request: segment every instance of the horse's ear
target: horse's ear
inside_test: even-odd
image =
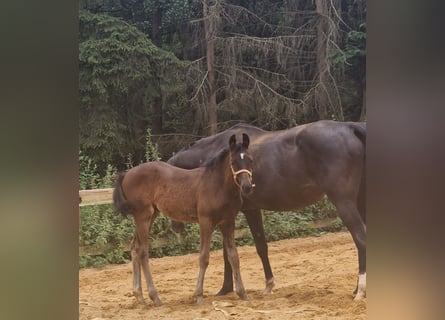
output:
[[[236,136],[234,135],[232,135],[229,140],[229,145],[232,150],[236,145]]]
[[[250,141],[250,140],[249,136],[245,133],[242,134],[243,140],[242,145],[247,149],[249,145]]]

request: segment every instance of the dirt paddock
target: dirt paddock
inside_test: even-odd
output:
[[[143,281],[143,291],[147,304],[143,305],[137,304],[132,294],[132,264],[106,266],[98,269],[83,269],[79,271],[79,319],[85,320],[96,319],[189,319],[193,320],[244,319],[250,320],[257,319],[366,319],[366,299],[358,302],[353,301],[352,292],[356,285],[357,271],[357,251],[348,232],[326,234],[322,236],[269,242],[269,255],[276,282],[273,294],[265,297],[262,293],[264,286],[264,277],[261,262],[253,246],[238,247],[242,276],[249,300],[244,302],[238,298],[235,293],[220,297],[213,295],[221,288],[223,277],[223,265],[222,250],[212,251],[204,283],[205,304],[197,307],[192,301],[198,272],[198,254],[150,259],[150,266],[154,281],[163,305],[155,308],[148,296],[145,281]]]

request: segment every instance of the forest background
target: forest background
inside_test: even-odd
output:
[[[366,4],[364,0],[198,0],[80,0],[79,27],[79,85],[80,91],[79,184],[80,190],[111,186],[113,174],[149,160],[166,160],[175,152],[194,140],[223,130],[239,122],[245,122],[269,130],[278,130],[321,119],[330,119],[342,121],[366,121],[365,47],[366,43]],[[100,246],[101,262],[123,262],[125,258],[124,250],[131,236],[131,221],[122,219],[108,206],[82,207],[81,216],[80,246]],[[284,215],[307,228],[309,221],[331,216],[334,209],[325,199],[303,213]],[[306,228],[283,231],[288,224],[275,221],[276,229],[267,232],[270,240],[314,232]],[[168,249],[161,249],[167,253],[177,253],[197,249],[194,235],[189,242],[185,241],[179,251],[178,243]],[[97,254],[90,250],[81,251],[81,266],[98,264]],[[159,222],[154,227],[156,234],[170,235],[168,220],[158,218]],[[337,221],[332,229],[342,227]],[[282,219],[280,215],[269,219]],[[196,229],[189,234],[198,234]]]

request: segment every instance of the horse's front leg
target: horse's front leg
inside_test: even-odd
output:
[[[199,270],[195,294],[197,304],[199,305],[203,304],[203,289],[204,279],[205,273],[209,263],[210,241],[211,236],[214,226],[213,222],[208,218],[202,218],[199,220],[200,234],[200,245],[199,266]]]
[[[262,214],[260,209],[253,210],[247,210],[243,211],[255,242],[256,249],[257,253],[261,259],[265,276],[266,287],[262,293],[266,295],[271,294],[273,289],[275,285],[275,280],[271,268],[268,256],[268,247],[263,224]]]
[[[224,223],[220,225],[220,229],[222,233],[223,237],[223,242],[227,252],[227,257],[232,268],[233,274],[235,280],[236,292],[241,299],[247,300],[247,296],[241,277],[240,269],[239,258],[236,247],[234,236],[235,224],[235,219]]]
[[[148,247],[148,235],[154,220],[159,213],[152,208],[150,208],[146,214],[140,215],[135,215],[136,232],[140,246],[138,252],[140,258],[140,262],[143,270],[150,298],[156,306],[160,306],[162,303],[159,297],[156,289],[153,282],[151,272],[150,273],[148,258],[149,258]]]

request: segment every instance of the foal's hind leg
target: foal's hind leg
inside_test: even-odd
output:
[[[148,288],[149,296],[156,306],[162,305],[161,300],[160,300],[156,289],[153,282],[151,273],[149,269],[148,257],[148,235],[154,220],[159,213],[151,207],[142,213],[134,214],[135,221],[136,227],[136,240],[137,246],[135,246],[135,253],[142,268]],[[144,298],[142,298],[142,291],[140,288],[140,272],[138,272],[139,282],[139,288],[134,287],[134,292],[136,297],[139,301]],[[136,274],[134,276],[134,283],[137,283]]]
[[[200,267],[198,275],[197,283],[195,292],[195,296],[197,304],[199,305],[203,304],[203,289],[204,279],[205,273],[209,263],[210,241],[211,235],[214,228],[214,225],[211,219],[202,217],[199,221],[200,233],[200,248],[199,263]]]
[[[224,248],[226,249],[227,253],[227,257],[232,267],[234,279],[235,279],[236,291],[239,297],[244,300],[247,300],[247,296],[241,277],[239,259],[235,243],[234,235],[235,225],[235,221],[234,220],[228,221],[220,225],[220,229],[222,233],[223,237]]]
[[[138,252],[140,244],[137,241],[137,234],[135,234],[133,239],[132,241],[131,252],[133,271],[133,293],[139,303],[144,304],[145,304],[145,302],[143,298],[141,282],[141,263]]]

